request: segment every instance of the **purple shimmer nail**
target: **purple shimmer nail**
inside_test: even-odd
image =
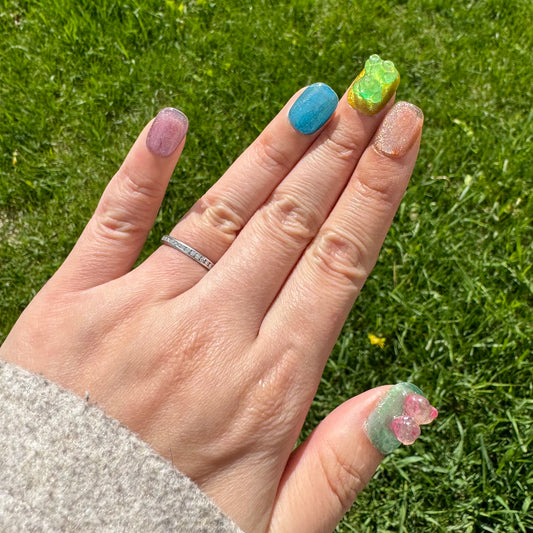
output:
[[[147,135],[146,142],[147,148],[154,154],[161,157],[168,157],[173,153],[182,141],[187,132],[188,126],[188,120],[185,114],[174,108],[164,108],[157,115]]]

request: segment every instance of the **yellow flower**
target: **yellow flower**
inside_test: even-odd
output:
[[[15,150],[12,155],[12,164],[15,165],[17,164],[17,160],[18,152],[19,151]]]
[[[385,344],[386,338],[384,337],[379,337],[371,333],[367,335],[369,340],[372,345],[377,345],[381,348],[383,349]]]

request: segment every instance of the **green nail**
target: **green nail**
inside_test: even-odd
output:
[[[393,63],[387,60],[383,61],[378,55],[374,54],[365,62],[365,67],[355,80],[350,89],[347,96],[348,102],[352,107],[368,115],[372,115],[380,111],[390,99],[398,87],[400,80],[399,74]]]
[[[404,417],[404,405],[406,397],[410,395],[416,395],[425,396],[419,388],[410,383],[402,382],[391,387],[368,418],[366,424],[366,432],[369,438],[374,445],[381,453],[386,454],[390,453],[400,446],[400,442],[391,428],[392,421],[401,417],[412,421],[413,428],[419,432],[418,425],[408,417]]]

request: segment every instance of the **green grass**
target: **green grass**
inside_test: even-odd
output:
[[[413,180],[373,273],[348,320],[327,367],[304,434],[340,402],[372,386],[410,379],[426,392],[441,414],[417,443],[388,457],[337,531],[341,532],[525,532],[533,528],[532,489],[533,477],[532,248],[533,122],[532,93],[533,7],[529,0],[493,0],[462,2],[448,0],[376,1],[316,0],[238,2],[218,1],[48,0],[41,2],[2,1],[0,7],[0,342],[26,304],[64,259],[94,208],[103,189],[143,125],[164,105],[180,106],[191,123],[186,149],[143,257],[157,247],[159,237],[226,168],[300,86],[322,80],[341,94],[371,52],[394,60],[403,76],[398,95],[423,107],[426,117],[424,138]],[[369,344],[369,332],[387,337],[384,349]]]

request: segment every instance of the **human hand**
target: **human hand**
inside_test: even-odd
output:
[[[246,532],[332,531],[383,458],[365,434],[364,423],[386,389],[376,389],[349,400],[329,415],[302,446],[292,451],[318,385],[325,364],[343,323],[374,264],[416,161],[423,118],[418,108],[404,102],[369,116],[351,108],[344,96],[326,126],[306,135],[295,130],[287,116],[301,92],[296,94],[222,178],[196,203],[171,233],[217,263],[210,272],[185,255],[163,245],[138,267],[131,270],[153,224],[169,180],[183,148],[188,121],[177,110],[165,110],[143,130],[123,164],[106,189],[95,212],[69,257],[26,309],[0,349],[0,356],[85,396],[86,392],[103,410],[129,427],[191,478]]]

